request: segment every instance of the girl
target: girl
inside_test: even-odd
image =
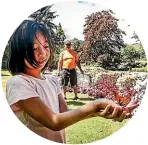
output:
[[[121,121],[129,116],[132,110],[137,107],[137,105],[133,105],[127,108],[128,112],[121,108],[116,104],[110,100],[101,100],[93,101],[77,109],[69,111],[66,103],[62,95],[57,79],[50,75],[43,75],[42,72],[47,66],[51,62],[52,50],[51,52],[52,46],[51,37],[49,36],[48,31],[44,26],[45,25],[29,20],[24,20],[20,25],[15,31],[12,36],[10,40],[10,56],[8,66],[8,68],[12,75],[13,75],[7,83],[7,99],[10,106],[17,117],[31,130],[37,134],[45,138],[53,141],[62,143],[66,143],[64,129],[69,126],[81,120],[92,117],[97,116],[103,117],[107,119],[115,119]]]

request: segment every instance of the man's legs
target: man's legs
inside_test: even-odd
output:
[[[77,77],[76,70],[72,70],[70,73],[70,83],[73,89],[75,97],[72,99],[75,100],[79,99],[77,95]]]
[[[67,99],[66,94],[67,90],[67,86],[63,86],[64,98],[65,99]]]
[[[62,79],[62,83],[64,96],[64,99],[67,99],[66,95],[67,89],[68,84],[69,80],[68,72],[65,70],[63,70]]]
[[[74,92],[75,97],[72,99],[75,100],[79,99],[77,95],[77,86],[76,85],[72,87]]]

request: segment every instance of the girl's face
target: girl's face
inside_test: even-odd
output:
[[[50,56],[50,50],[49,45],[47,40],[42,33],[38,33],[37,32],[36,37],[34,40],[34,49],[33,47],[34,52],[35,60],[38,65],[38,68],[36,68],[40,70],[43,69],[45,65],[48,61]],[[25,63],[28,68],[33,69],[33,68],[25,59]]]

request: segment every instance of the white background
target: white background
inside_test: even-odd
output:
[[[36,0],[1,0],[0,5],[0,56],[2,59],[3,52],[9,38],[17,26],[26,18],[32,13],[42,7],[51,4],[58,2],[60,0],[40,0],[42,1]],[[9,107],[7,103],[1,85],[0,88],[0,94],[1,92],[0,99],[0,145],[4,144],[27,145],[33,144],[36,145],[48,145],[53,142],[44,139],[36,135],[32,132],[27,129],[14,115]],[[148,90],[146,90],[146,95],[145,95],[141,105],[136,114],[124,127],[114,134],[109,137],[95,143],[91,143],[91,144],[110,145],[112,144],[117,145],[146,145],[148,141],[147,142],[148,132],[148,119],[147,115],[148,103],[148,95],[147,97]],[[135,30],[139,37],[142,42],[146,52],[146,55],[148,55],[147,49],[148,45],[147,37],[148,27],[148,23],[146,22],[147,18],[148,9],[147,7],[146,0],[97,0],[93,0],[89,2],[98,3],[113,10],[116,13],[127,20]]]

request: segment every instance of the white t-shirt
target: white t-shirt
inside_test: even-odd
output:
[[[13,76],[13,77],[8,80],[6,88],[6,94],[7,100],[11,108],[15,114],[23,124],[24,124],[30,129],[39,135],[48,139],[58,142],[63,142],[63,131],[53,131],[45,127],[41,124],[28,115],[27,113],[20,109],[17,103],[19,100],[23,100],[34,97],[40,97],[41,99],[53,112],[58,113],[59,113],[59,103],[58,96],[61,92],[60,86],[56,77],[54,77],[50,75],[45,75],[45,79],[43,80],[27,75],[22,73],[23,74]]]

